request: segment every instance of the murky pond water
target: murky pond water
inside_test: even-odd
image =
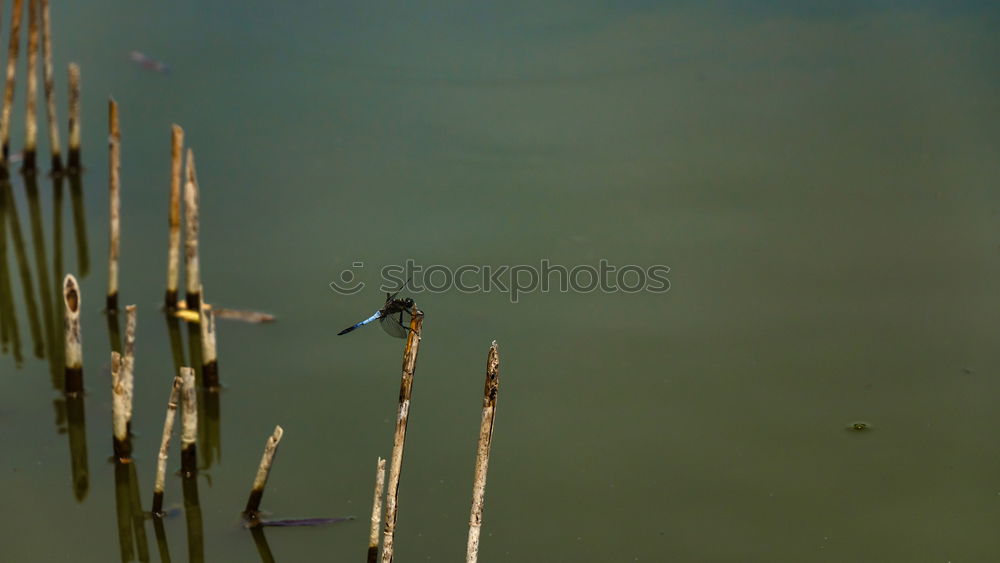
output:
[[[238,525],[264,444],[277,423],[285,432],[262,505],[276,518],[356,516],[355,520],[317,528],[268,528],[263,535],[276,562],[361,558],[366,546],[376,459],[391,452],[403,344],[375,327],[335,336],[382,305],[379,268],[411,261],[427,269],[410,294],[425,313],[400,489],[396,560],[461,560],[465,547],[487,348],[498,340],[502,373],[480,552],[483,561],[987,561],[999,558],[1000,470],[997,334],[1000,262],[1000,68],[997,11],[971,4],[819,10],[784,1],[718,8],[638,2],[492,6],[440,3],[404,8],[374,4],[175,3],[155,6],[102,2],[52,7],[60,119],[65,120],[66,63],[76,60],[83,72],[83,174],[79,185],[13,176],[3,198],[3,354],[0,358],[0,472],[3,561],[109,561],[170,553],[172,560],[253,561],[263,557],[254,537]],[[199,477],[183,482],[173,444],[164,500],[174,516],[120,535],[115,473],[129,473],[147,510],[175,359],[161,306],[165,283],[170,123],[180,123],[197,155],[201,200],[201,270],[208,300],[218,306],[272,312],[276,324],[217,323],[222,392],[203,402]],[[121,301],[138,304],[132,465],[111,463],[110,341],[104,306],[108,237],[107,96],[120,104],[122,135]],[[66,272],[81,280],[85,398],[67,401],[59,391],[58,286]],[[482,273],[512,266],[523,288],[542,264],[564,266],[576,290],[562,292],[559,270],[547,289],[481,290]],[[12,147],[23,145],[23,67],[16,91]],[[657,265],[669,269],[659,290],[625,291]],[[590,287],[586,271],[616,267],[618,288]],[[367,284],[350,296],[330,290],[334,282]]]

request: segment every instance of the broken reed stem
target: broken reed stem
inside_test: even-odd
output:
[[[113,444],[114,454],[117,459],[124,462],[130,458],[130,447],[128,438],[127,403],[128,398],[125,388],[124,363],[120,353],[112,351],[111,357],[112,405],[113,427]]]
[[[402,460],[415,367],[420,340],[423,315],[414,305],[411,311],[412,316],[403,359],[402,373],[393,450],[390,464],[383,539],[382,563],[391,563],[394,546],[393,542],[398,508],[398,490]]]
[[[198,245],[199,223],[198,195],[199,189],[196,175],[194,155],[192,149],[187,149],[186,180],[184,194],[185,216],[186,229],[185,238],[186,272],[186,301],[188,310],[199,311],[201,302],[199,293],[201,285],[199,266]]]
[[[36,168],[37,128],[37,60],[39,37],[39,9],[38,0],[28,0],[28,29],[27,96],[25,120],[25,144],[23,152],[22,172],[33,173]]]
[[[69,83],[69,120],[68,124],[69,134],[68,147],[69,145],[68,167],[72,173],[82,169],[80,153],[81,149],[81,102],[80,69],[76,63],[70,63],[68,67]]]
[[[196,443],[198,419],[196,390],[195,389],[195,371],[189,367],[180,367],[180,374],[183,380],[182,395],[183,401],[181,447],[181,459],[182,473],[186,476],[191,476],[197,473],[197,464]]]
[[[375,563],[378,559],[379,535],[379,527],[381,514],[383,506],[383,494],[385,479],[385,468],[386,460],[379,456],[377,463],[376,476],[371,519],[369,542],[367,554],[367,563]]]
[[[41,0],[42,38],[42,47],[44,63],[44,89],[47,107],[47,112],[51,157],[51,166],[54,173],[60,172],[62,168],[61,161],[61,153],[59,131],[57,123],[53,73],[49,0]]]
[[[74,276],[70,274],[65,277],[63,282],[65,347],[64,351],[65,365],[64,392],[68,395],[75,396],[83,391],[82,368],[82,347],[80,317],[81,296],[78,283]]]
[[[126,329],[123,360],[123,380],[126,397],[125,407],[126,423],[130,428],[132,417],[132,410],[134,391],[135,334],[136,328],[136,305],[128,305],[126,308]]]
[[[283,435],[283,428],[279,424],[275,429],[273,435],[268,438],[253,484],[244,513],[247,526],[252,527],[259,525],[259,508],[278,445]]]
[[[216,390],[220,387],[219,382],[216,346],[215,316],[210,304],[204,303],[204,290],[202,285],[198,296],[203,301],[200,312],[199,325],[201,340],[203,387],[210,390]]]
[[[487,364],[480,432],[475,467],[473,490],[472,505],[470,517],[466,559],[467,563],[477,563],[487,474],[494,423],[495,413],[499,384],[499,360],[497,344],[494,340],[489,350]]]
[[[14,94],[16,62],[19,49],[19,34],[22,16],[22,0],[13,0],[9,41],[8,46],[8,56],[6,72],[6,85],[2,110],[2,116],[0,116],[0,143],[2,143],[2,156],[3,164],[7,166],[9,154],[10,118]]]
[[[110,219],[107,312],[117,311],[119,258],[120,246],[120,146],[121,138],[119,125],[118,106],[113,98],[109,98],[109,198],[110,204],[109,215]]]
[[[172,128],[171,141],[171,176],[168,223],[169,227],[168,258],[167,286],[165,300],[165,306],[168,311],[174,311],[177,307],[178,288],[179,278],[180,235],[181,182],[184,132],[180,126],[173,124]]]
[[[162,505],[165,486],[165,478],[168,455],[169,445],[176,415],[180,390],[184,379],[178,374],[173,381],[169,397],[157,463],[157,469],[154,488],[152,508],[151,512],[154,517],[161,517],[163,513]]]

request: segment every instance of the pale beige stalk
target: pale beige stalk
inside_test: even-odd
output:
[[[193,150],[187,149],[187,169],[184,195],[186,231],[185,236],[186,270],[186,283],[187,305],[189,309],[197,310],[198,294],[201,284],[199,267],[198,244],[199,228],[198,187]]]
[[[2,155],[5,165],[9,156],[10,124],[10,117],[13,103],[16,65],[19,49],[19,34],[22,16],[23,0],[13,0],[9,41],[8,46],[8,56],[6,72],[6,84],[2,112],[0,116],[0,142],[2,142]]]
[[[127,440],[127,436],[128,428],[126,415],[127,411],[126,400],[127,402],[123,373],[123,363],[121,354],[113,351],[111,354],[111,368],[112,396],[113,436],[118,442],[122,443]]]
[[[162,496],[165,489],[165,478],[169,447],[177,409],[180,390],[184,379],[178,375],[174,377],[169,397],[157,463],[157,469],[154,487],[154,503],[153,512],[158,514],[162,509]]]
[[[27,171],[35,170],[35,160],[37,145],[37,95],[38,83],[37,60],[39,37],[39,9],[38,0],[28,0],[29,8],[28,58],[27,67],[27,96],[25,120],[25,139],[23,169]]]
[[[181,209],[181,188],[184,130],[175,123],[172,127],[171,144],[171,177],[168,221],[169,225],[168,260],[166,307],[171,310],[177,307],[177,296],[179,284],[179,270]]]
[[[419,345],[423,314],[414,308],[404,354],[397,420],[394,435],[394,443],[389,471],[383,539],[382,563],[391,563],[394,549],[394,535],[398,510],[398,490],[411,395],[416,361]]]
[[[61,152],[59,130],[57,122],[53,72],[49,0],[41,0],[42,14],[42,44],[44,64],[44,88],[46,101],[51,155],[53,171],[58,171],[61,167]]]
[[[379,530],[381,515],[383,507],[383,495],[386,471],[385,470],[386,460],[380,457],[377,460],[376,478],[375,483],[370,529],[368,556],[368,562],[374,562],[377,556],[377,552],[379,544]]]
[[[132,419],[132,413],[134,390],[135,336],[136,326],[136,305],[128,305],[126,308],[126,327],[123,362],[123,381],[125,393],[126,422],[130,423]]]
[[[120,241],[120,144],[121,140],[119,124],[118,107],[114,99],[109,99],[109,218],[110,222],[109,243],[108,290],[108,311],[117,310],[118,280]]]
[[[467,563],[477,563],[487,474],[494,423],[495,413],[499,384],[499,360],[497,342],[493,341],[488,354],[480,432],[475,466],[472,505],[470,517],[466,559]]]
[[[197,407],[197,401],[195,385],[195,373],[193,369],[189,367],[181,367],[180,372],[183,382],[182,394],[183,400],[182,425],[182,432],[181,437],[182,449],[187,449],[193,447],[196,441],[198,420]]]
[[[76,63],[70,63],[68,67],[69,83],[69,118],[68,122],[69,136],[68,144],[69,150],[69,156],[68,165],[71,170],[78,171],[81,167],[80,155],[81,147],[81,91],[80,68]]]
[[[66,369],[82,370],[82,344],[80,318],[81,295],[77,281],[73,275],[69,274],[64,278],[63,286],[64,290],[64,322],[65,344],[64,353]]]

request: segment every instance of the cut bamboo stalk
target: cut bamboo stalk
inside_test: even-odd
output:
[[[82,346],[80,316],[81,294],[76,280],[71,274],[66,276],[63,282],[65,353],[65,369],[64,392],[69,395],[75,395],[83,391],[82,354]]]
[[[112,404],[113,426],[113,437],[114,455],[119,461],[127,462],[130,457],[130,450],[128,436],[127,409],[126,403],[127,399],[123,374],[123,363],[121,354],[113,351],[111,355]]]
[[[278,446],[283,434],[283,428],[279,425],[275,429],[273,435],[268,438],[253,484],[244,513],[245,522],[248,527],[254,527],[260,525],[260,504]]]
[[[126,308],[126,329],[124,345],[124,352],[122,360],[123,364],[123,381],[125,393],[126,420],[127,428],[130,432],[131,426],[134,389],[135,340],[136,322],[136,305],[128,305]]]
[[[183,379],[183,387],[182,391],[183,403],[181,444],[181,459],[182,473],[187,476],[191,476],[197,473],[197,464],[196,443],[198,419],[196,390],[195,389],[195,371],[189,367],[181,367],[180,372]]]
[[[423,313],[414,305],[411,310],[412,315],[403,360],[401,383],[393,450],[390,464],[383,537],[382,563],[391,563],[393,556],[395,531],[398,508],[398,490],[402,460],[415,367],[421,335]]]
[[[164,425],[158,457],[156,477],[155,481],[152,508],[151,512],[154,517],[158,518],[163,516],[163,498],[165,487],[166,466],[168,457],[169,445],[176,415],[180,390],[184,379],[178,375],[174,377],[168,402]]]
[[[0,118],[0,143],[2,143],[2,158],[4,166],[8,165],[10,132],[10,118],[14,94],[16,62],[19,50],[19,33],[21,24],[23,0],[14,0],[11,15],[11,28],[8,47],[8,55],[6,73],[6,86],[4,94],[4,101]]]
[[[70,63],[68,67],[69,81],[69,121],[68,125],[69,133],[68,147],[69,145],[68,167],[71,172],[80,171],[82,167],[80,154],[81,150],[81,98],[80,69],[76,63]]]
[[[37,132],[37,104],[38,74],[37,67],[39,35],[39,0],[28,0],[28,31],[27,94],[25,121],[25,143],[23,151],[22,173],[34,173],[36,168]]]
[[[467,563],[476,563],[478,558],[479,542],[482,520],[486,482],[499,386],[499,360],[497,344],[494,340],[489,349],[484,390],[482,416],[475,468],[473,490],[472,505],[470,517],[466,559]]]
[[[184,131],[180,126],[173,124],[172,128],[171,145],[171,177],[168,222],[169,226],[168,259],[167,285],[165,300],[165,306],[168,311],[176,310],[178,293],[179,273],[181,206],[181,183]]]
[[[185,237],[186,271],[186,301],[188,310],[199,311],[201,302],[199,293],[201,285],[198,250],[199,222],[198,194],[199,190],[196,174],[194,154],[192,150],[188,148],[187,153],[186,181],[184,197],[186,230]]]
[[[385,468],[386,460],[379,456],[377,463],[376,476],[372,510],[367,560],[368,563],[376,563],[378,558],[380,517],[383,509],[383,494],[385,478]]]
[[[202,372],[202,381],[203,387],[209,390],[217,390],[220,386],[219,381],[216,348],[215,316],[211,305],[203,302],[199,322],[201,340]],[[199,293],[200,299],[204,300],[204,290],[202,285]]]
[[[57,123],[53,72],[49,0],[41,0],[42,38],[42,45],[44,64],[44,89],[47,107],[47,112],[51,158],[51,167],[54,174],[62,171],[59,131]]]
[[[110,221],[108,278],[107,311],[112,312],[117,310],[118,293],[118,279],[120,244],[120,146],[121,138],[119,124],[118,107],[113,97],[109,102],[109,200],[110,204],[109,217]]]

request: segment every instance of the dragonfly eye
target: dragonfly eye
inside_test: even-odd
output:
[[[405,301],[405,306],[408,308],[412,308],[414,304],[414,300],[411,298],[407,298]]]

